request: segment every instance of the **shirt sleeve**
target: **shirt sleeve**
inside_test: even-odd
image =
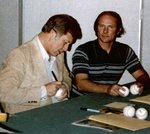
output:
[[[89,65],[88,60],[89,59],[87,54],[83,51],[81,50],[83,49],[76,49],[75,53],[73,55],[72,59],[73,65],[73,69],[72,67],[73,74],[82,73],[87,73],[88,75],[88,69]]]
[[[42,86],[41,89],[41,96],[40,100],[42,101],[46,99],[47,97],[47,93],[46,86]]]
[[[129,47],[129,48],[127,52],[126,65],[126,69],[132,74],[134,72],[138,69],[142,68],[140,61],[138,57],[133,50],[133,49]]]

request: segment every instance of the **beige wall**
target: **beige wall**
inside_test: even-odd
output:
[[[19,8],[20,0],[13,0],[13,2],[10,1],[12,0],[0,0],[0,63],[2,62],[5,57],[10,51],[12,49],[15,47],[17,47],[20,41],[22,35],[21,35],[19,27],[20,13]]]
[[[25,42],[29,40],[39,32],[40,32],[41,28],[45,22],[46,22],[49,17],[57,13],[66,13],[74,16],[79,22],[81,26],[83,34],[83,38],[82,39],[77,41],[73,46],[71,51],[67,53],[67,62],[70,69],[71,71],[72,69],[72,55],[77,46],[90,40],[96,39],[95,34],[93,29],[93,25],[96,18],[99,13],[105,10],[113,10],[119,13],[121,16],[123,20],[124,25],[127,32],[122,38],[118,38],[118,40],[124,43],[126,43],[132,47],[138,56],[140,56],[140,34],[140,1],[142,0],[129,0],[131,1],[123,0],[70,0],[60,0],[62,1],[56,0],[38,0],[40,1],[34,0],[23,0],[23,42]],[[126,71],[120,82],[122,84],[129,82],[133,80],[133,77]],[[134,9],[133,7],[134,4]]]
[[[143,0],[143,10],[144,8],[143,15],[143,22],[142,37],[142,45],[141,43],[142,47],[142,52],[141,50],[142,54],[142,63],[145,68],[149,74],[150,76],[150,13],[149,9],[150,5],[150,0]]]
[[[20,43],[23,36],[24,40],[22,41],[25,41],[29,39],[31,39],[32,35],[39,32],[43,23],[44,22],[48,19],[49,13],[51,10],[51,8],[49,8],[49,12],[47,11],[43,11],[47,13],[44,16],[42,11],[39,12],[40,18],[39,16],[39,21],[37,21],[37,17],[30,17],[27,12],[23,12],[24,16],[26,16],[25,21],[26,19],[32,24],[30,25],[25,25],[28,23],[23,23],[23,27],[20,28],[22,20],[21,16],[22,14],[21,10],[19,8],[22,0],[14,0],[11,3],[10,0],[0,0],[0,64],[4,58],[8,53],[10,50],[18,46]],[[150,28],[150,11],[149,13],[150,0],[143,0],[143,12],[142,31],[141,50],[140,49],[141,55],[141,61],[144,67],[150,75],[150,32],[149,34]],[[26,7],[33,7],[33,1],[37,2],[36,6],[38,9],[43,7],[43,5],[41,6],[39,2],[41,1],[45,2],[47,0],[23,0],[23,1],[27,3]],[[88,39],[85,38],[94,38],[93,33],[86,35],[88,37],[83,37],[83,39],[81,42],[84,42]],[[92,19],[94,20],[97,15],[96,13],[95,16],[86,16],[86,18],[90,18],[88,23],[92,25]],[[85,7],[89,5],[88,4],[87,2],[84,6],[82,6],[80,1],[80,3],[73,8],[78,8],[78,6]],[[78,18],[78,14],[84,9],[80,8],[79,12],[73,13],[74,16]],[[62,10],[59,8],[53,8],[53,13],[55,13]],[[125,12],[123,15],[128,15],[128,16],[131,20],[133,17],[132,15]],[[86,30],[90,28],[85,26],[84,31],[84,32],[88,32]],[[24,26],[25,28],[26,26],[26,31],[21,32]],[[89,13],[92,13],[93,9],[89,8]],[[61,8],[61,4],[57,0],[58,6],[59,4]],[[87,24],[84,21],[82,25],[83,25]],[[129,31],[130,34],[132,32],[132,28],[130,28],[131,32]],[[50,1],[56,2],[56,0],[52,0]],[[127,3],[129,1],[123,0]],[[41,16],[43,21],[42,23],[41,21]],[[83,14],[81,17],[85,17]],[[93,30],[91,25],[91,31]],[[29,35],[25,34],[29,32]],[[71,54],[69,54],[69,55],[71,59]],[[122,9],[118,9],[116,10],[120,10]],[[80,42],[76,42],[79,44]],[[85,2],[90,1],[88,0]],[[35,14],[34,12],[31,13]],[[64,5],[66,5],[65,2]],[[67,7],[66,10],[68,10]],[[78,1],[80,0],[75,0]],[[32,32],[29,31],[31,30]],[[131,44],[133,43],[128,43]],[[70,65],[70,60],[69,63]]]

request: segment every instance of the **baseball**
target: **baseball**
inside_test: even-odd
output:
[[[141,108],[137,109],[137,110],[135,114],[137,118],[143,120],[147,118],[148,116],[148,111],[144,108]]]
[[[135,114],[135,108],[132,106],[127,106],[123,108],[123,112],[124,116],[131,117],[133,117]]]
[[[130,90],[131,94],[136,95],[139,93],[139,89],[137,85],[135,84],[134,84],[130,86]]]
[[[62,96],[63,91],[64,90],[60,88],[56,93],[55,96],[56,97],[58,98]]]
[[[125,90],[119,89],[119,93],[120,91],[123,95],[124,93],[124,97],[128,96],[129,92],[129,89],[127,87],[123,86],[122,88]]]

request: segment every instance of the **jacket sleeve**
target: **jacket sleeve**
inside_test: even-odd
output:
[[[23,52],[22,52],[17,49],[15,49],[9,54],[4,63],[0,72],[0,101],[5,103],[20,104],[25,104],[29,102],[30,101],[32,102],[36,100],[38,102],[33,105],[40,105],[37,103],[40,103],[41,89],[41,85],[32,84],[30,83],[25,86],[21,86],[22,82],[24,81],[24,77],[26,72],[26,65],[27,61],[26,57]],[[32,103],[31,103],[27,105],[32,105]],[[29,75],[29,79],[30,81],[30,77]],[[36,94],[35,92],[36,89]]]
[[[67,62],[65,62],[66,58],[65,60],[64,53],[62,53],[62,54],[58,56],[60,63],[61,61],[61,65],[62,69],[61,67],[62,73],[61,71],[62,75],[62,81],[67,88],[68,92],[68,96],[70,94],[71,86],[71,80],[69,72],[69,69],[67,67]]]
[[[69,76],[69,72],[66,67],[65,65],[64,67],[63,78],[63,82],[64,84],[67,88],[68,92],[68,96],[70,96],[71,84],[71,78]]]

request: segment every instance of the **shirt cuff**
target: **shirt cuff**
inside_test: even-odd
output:
[[[46,99],[47,97],[47,93],[46,86],[42,86],[41,89],[41,98],[40,99],[41,101]]]

